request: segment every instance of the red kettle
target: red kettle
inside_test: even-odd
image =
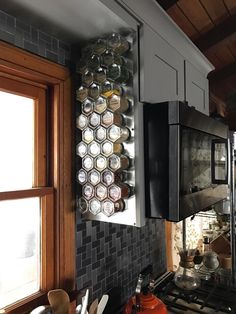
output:
[[[150,279],[148,289],[145,289],[142,293],[141,291],[142,287],[142,283],[145,277],[152,274],[152,265],[148,265],[139,275],[137,285],[135,291],[135,295],[129,299],[129,300],[125,306],[123,314],[168,314],[167,309],[164,303],[154,295],[151,293],[153,282],[154,281]]]

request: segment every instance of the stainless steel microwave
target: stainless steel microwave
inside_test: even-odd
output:
[[[228,126],[223,123],[205,115],[191,107],[188,107],[187,103],[176,101],[154,104],[144,104],[144,146],[145,162],[144,166],[145,172],[145,192],[146,216],[153,218],[164,218],[171,221],[180,221],[203,210],[207,210],[213,205],[226,198],[227,194],[229,179],[229,135]]]

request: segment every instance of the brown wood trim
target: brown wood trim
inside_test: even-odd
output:
[[[166,253],[167,267],[167,271],[173,271],[173,267],[172,252],[172,223],[168,221],[165,221],[165,230],[166,248]]]
[[[54,188],[37,188],[23,191],[5,192],[0,193],[0,200],[37,196],[44,196],[44,193],[51,194],[54,190],[54,215],[53,222],[57,228],[55,228],[54,241],[55,249],[52,256],[55,256],[54,263],[54,288],[60,288],[72,287],[67,290],[72,290],[75,285],[76,270],[75,267],[75,223],[74,198],[71,180],[72,176],[71,169],[72,163],[71,152],[72,130],[70,78],[69,70],[63,67],[39,57],[7,44],[0,42],[0,72],[12,76],[16,76],[20,79],[27,80],[48,86],[52,95],[51,112],[52,135],[51,146],[51,154],[53,161],[51,169],[51,180],[50,184]],[[43,304],[40,298],[31,304],[30,298],[26,298],[29,302],[22,306],[20,301],[14,306],[14,310],[7,310],[7,313],[17,314],[29,312],[34,307]],[[26,312],[23,308],[27,309]]]
[[[31,81],[33,80],[28,80],[23,78],[11,75],[11,74],[0,72],[0,77],[3,77],[11,79],[17,81],[19,81],[28,85],[37,87],[45,89],[47,89],[47,86],[46,85],[35,82]]]
[[[47,178],[47,172],[46,174],[47,166],[47,135],[46,100],[46,94],[44,89],[39,89],[38,93],[38,97],[35,101],[34,107],[35,123],[34,127],[35,139],[34,144],[35,142],[34,153],[34,180],[33,187],[42,186],[46,186]]]
[[[61,80],[54,77],[51,77],[42,73],[38,73],[30,69],[24,68],[23,66],[15,64],[14,62],[6,61],[0,58],[0,71],[9,73],[11,75],[16,76],[19,78],[23,78],[23,79],[35,81],[41,84],[46,84],[50,81],[50,84],[58,84]]]
[[[39,292],[32,295],[26,299],[20,301],[12,305],[7,307],[3,310],[5,310],[4,314],[5,313],[24,314],[29,313],[32,309],[37,307],[39,303],[41,305],[48,304],[47,293],[43,292]]]
[[[74,199],[72,187],[72,127],[71,118],[72,114],[71,99],[71,80],[68,79],[59,85],[55,86],[54,102],[59,102],[59,106],[54,106],[53,117],[53,123],[55,135],[52,147],[55,155],[54,162],[54,168],[53,172],[54,176],[54,181],[57,187],[55,197],[58,203],[63,204],[63,207],[59,208],[57,215],[62,216],[62,208],[63,210],[63,220],[57,220],[57,224],[56,229],[62,238],[66,239],[67,245],[61,248],[57,253],[56,259],[65,260],[65,264],[60,264],[56,270],[57,274],[58,285],[62,288],[68,291],[75,289],[75,276],[76,278],[75,268],[73,269],[71,265],[75,260],[75,214],[73,208],[74,203],[71,201]],[[56,149],[61,143],[59,151]],[[61,194],[57,193],[57,191],[63,191]],[[58,130],[57,125],[61,125]],[[62,143],[61,138],[65,138]],[[63,177],[63,181],[59,179]],[[59,237],[56,241],[60,241]]]
[[[53,188],[51,187],[43,187],[41,188],[34,188],[26,190],[12,191],[10,191],[0,192],[0,201],[5,200],[17,199],[26,198],[37,197],[41,197],[45,195],[52,194],[53,192]]]
[[[49,77],[53,77],[61,80],[65,80],[69,75],[69,71],[64,67],[47,60],[16,47],[13,47],[10,45],[1,41],[0,42],[1,58],[5,61],[12,62],[18,66],[22,66],[26,69],[34,71],[43,75],[43,76],[48,75]]]
[[[55,189],[54,199],[56,204],[62,204],[56,207],[55,217],[55,224],[56,234],[60,234],[60,228],[59,230],[60,221],[56,217],[60,217],[60,213],[61,213],[60,209],[64,209],[64,205],[60,202],[64,200],[62,198],[60,201],[60,194],[61,196],[60,187],[60,173],[61,173],[59,165],[61,160],[61,164],[64,162],[60,159],[60,155],[61,147],[59,146],[60,140],[61,129],[63,128],[63,123],[60,127],[60,118],[59,120],[61,107],[60,96],[61,93],[60,88],[60,84],[54,86],[53,101],[51,122],[54,136],[53,135],[51,146],[51,152],[54,156],[51,167],[51,176]],[[56,282],[55,283],[56,287],[60,287],[60,265],[58,262],[55,269],[56,274],[55,277]],[[55,252],[57,260],[60,260],[60,252],[61,252],[60,243],[61,240],[58,236],[55,240],[55,245],[60,249]],[[64,219],[64,215],[60,218]]]
[[[60,172],[60,176],[64,179],[59,183],[64,185],[59,189],[64,191],[60,196],[60,202],[63,202],[64,212],[63,219],[60,223],[59,228],[61,236],[66,239],[67,243],[60,252],[60,258],[66,262],[60,265],[59,276],[61,284],[61,287],[68,291],[75,289],[74,280],[76,276],[75,269],[71,269],[71,265],[75,260],[76,256],[75,247],[75,220],[74,205],[75,205],[73,201],[75,198],[73,194],[72,183],[72,159],[73,161],[72,154],[73,141],[72,130],[72,123],[71,119],[72,115],[71,96],[71,80],[67,79],[63,84],[63,96],[61,104],[62,110],[61,109],[60,119],[62,120],[60,124],[62,125],[63,120],[63,128],[61,128],[61,132],[60,136],[64,139],[63,146],[61,145],[62,150],[60,152],[60,156],[63,156],[63,163],[61,163]],[[71,226],[74,226],[73,231],[71,231]],[[59,87],[62,89],[62,86]]]
[[[55,256],[55,245],[54,247],[55,239],[55,233],[53,232],[54,228],[55,219],[54,214],[54,208],[53,201],[54,203],[54,198],[53,194],[44,196],[41,201],[42,215],[42,240],[41,238],[42,252],[43,252],[41,262],[42,275],[41,282],[41,291],[47,291],[51,289],[54,289],[55,285],[55,262],[54,264]]]
[[[12,93],[13,92],[17,95],[25,97],[32,97],[32,99],[36,99],[40,96],[39,95],[40,88],[27,84],[19,80],[14,80],[14,78],[8,77],[1,77],[0,82],[0,90],[8,92],[8,91]],[[9,86],[11,86],[11,87],[9,91]]]

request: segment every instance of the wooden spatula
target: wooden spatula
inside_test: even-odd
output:
[[[54,314],[69,314],[70,304],[70,300],[68,295],[67,292],[62,289],[56,289],[48,292],[48,299],[51,306],[53,310]]]
[[[92,303],[90,306],[89,310],[89,314],[96,314],[97,312],[98,303],[98,299],[96,298]]]

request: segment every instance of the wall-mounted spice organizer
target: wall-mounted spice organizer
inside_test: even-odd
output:
[[[80,139],[76,145],[76,154],[82,163],[77,162],[77,169],[76,178],[82,190],[77,195],[77,206],[83,217],[88,219],[105,221],[139,226],[143,225],[140,208],[137,213],[136,169],[135,134],[135,116],[134,77],[134,60],[133,47],[134,35],[123,36],[117,33],[113,33],[104,38],[100,38],[89,44],[82,50],[82,56],[77,65],[77,70],[80,74],[81,84],[76,90],[77,113],[76,124]]]

